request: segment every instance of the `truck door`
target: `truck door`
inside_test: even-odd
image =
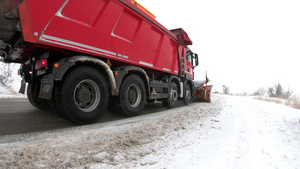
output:
[[[187,48],[185,48],[186,52],[186,61],[185,68],[185,72],[187,76],[188,81],[189,80],[192,80],[194,78],[193,63],[192,65],[193,59],[192,61],[193,57],[193,53]]]

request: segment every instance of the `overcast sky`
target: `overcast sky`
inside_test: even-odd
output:
[[[204,79],[206,70],[211,83],[220,93],[222,90],[222,85],[227,85],[233,93],[238,92],[253,92],[260,87],[266,87],[274,86],[275,83],[281,83],[285,89],[290,88],[296,93],[300,94],[300,10],[300,0],[136,0],[154,14],[159,22],[169,29],[182,28],[188,33],[193,42],[191,48],[194,52],[199,54],[200,64],[195,70],[195,79]]]

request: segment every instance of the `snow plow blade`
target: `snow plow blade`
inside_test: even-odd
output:
[[[212,85],[205,85],[208,83],[205,81],[194,81],[194,89],[193,94],[194,92],[194,99],[193,97],[194,102],[211,102],[211,98],[210,98],[212,87]]]

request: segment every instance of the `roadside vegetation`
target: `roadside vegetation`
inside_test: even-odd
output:
[[[299,109],[300,109],[300,97],[296,96],[293,96],[292,98],[287,101],[287,105],[288,105],[294,108]]]
[[[230,90],[228,86],[224,85],[223,86],[223,94],[229,95],[242,96],[254,96],[254,99],[256,99],[270,102],[274,102],[278,104],[282,104],[298,109],[300,109],[300,97],[294,94],[293,95],[293,91],[289,89],[286,90],[280,83],[275,84],[275,85],[268,88],[261,87],[256,90],[253,94],[250,94],[246,92],[242,93],[238,93],[234,94],[230,93]],[[217,93],[219,92],[214,92]]]
[[[257,97],[254,98],[257,99],[266,101],[270,102],[274,102],[278,104],[285,104],[291,107],[298,109],[300,109],[300,100],[299,96],[293,95],[293,94],[292,90],[288,89],[286,91],[280,83],[279,83],[277,84],[276,84],[272,87],[267,88],[269,89],[262,88],[262,87],[256,90],[253,95]]]
[[[3,63],[0,62],[0,85],[4,87],[10,87],[13,81],[12,72],[14,64],[13,66],[13,64],[9,64]]]

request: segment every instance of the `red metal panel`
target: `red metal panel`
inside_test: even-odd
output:
[[[68,10],[68,17],[63,15],[66,7],[70,8],[69,5],[70,0],[61,11],[62,12],[57,12],[56,15],[47,27],[46,30],[41,38],[44,40],[54,43],[54,45],[62,45],[72,47],[80,52],[96,54],[100,56],[104,56],[117,57],[115,48],[112,45],[112,31],[121,14],[124,9],[113,1],[108,1],[107,5],[103,4],[100,8],[102,11],[91,10],[95,13],[88,13],[92,18],[96,18],[99,20],[90,20],[89,24],[81,22],[78,18],[83,18],[82,14],[77,14],[76,10]],[[99,7],[91,5],[86,7],[90,10],[92,7],[97,8]],[[74,15],[70,13],[74,11]],[[76,16],[75,19],[71,16]],[[70,5],[75,5],[71,3]]]
[[[135,40],[138,35],[137,33],[140,29],[143,19],[137,15],[133,11],[124,9],[118,20],[116,22],[111,34],[112,38],[112,44],[114,48],[118,54],[118,56],[125,59],[129,59],[132,61],[137,62],[138,62],[138,58],[131,55],[130,54],[129,53],[136,42]],[[130,58],[129,58],[129,54],[130,56]]]
[[[159,46],[160,46],[162,41],[163,35],[159,30],[152,26],[147,35],[146,39],[146,43],[143,50],[141,55],[140,56],[140,64],[147,65],[145,66],[151,67],[155,66],[155,58],[157,57],[159,50]]]
[[[145,53],[144,51],[147,44],[148,39],[149,35],[149,32],[152,26],[147,22],[144,19],[140,25],[139,29],[135,32],[135,36],[136,35],[133,41],[133,43],[130,47],[127,53],[131,57],[139,59],[139,61],[144,61],[148,62],[149,61],[142,59],[145,58],[144,53]],[[151,64],[153,60],[151,60],[150,62]]]
[[[181,28],[177,29],[169,30],[176,35],[180,41],[184,43],[186,45],[192,45],[192,41],[191,40],[185,31]]]
[[[136,35],[136,31],[137,31],[142,21],[142,19],[132,12],[128,10],[123,10],[123,12],[115,26],[114,30],[113,31],[114,35],[119,37],[124,38],[125,41],[132,42],[134,39]]]
[[[103,9],[109,1],[110,0],[90,0],[86,1],[78,0],[70,0],[63,9],[62,12],[61,12],[63,16],[67,18],[71,18],[75,20],[89,25],[93,25],[97,18],[100,14]]]
[[[173,50],[172,45],[172,41],[170,41],[170,38],[165,35],[160,46],[160,52],[158,56],[156,58],[157,64],[155,66],[161,69],[170,73],[172,72],[171,68],[172,64],[173,59],[174,61],[174,54],[173,56],[172,53]],[[176,59],[178,59],[178,55],[175,55],[176,57]]]
[[[37,0],[24,0],[22,4],[21,4],[19,8],[21,24],[22,24],[22,29],[24,40],[29,42],[33,42],[33,43],[38,41],[38,37],[52,18],[58,9],[63,5],[64,1],[65,0],[46,1],[48,2]]]
[[[144,12],[137,8],[128,1],[127,5],[123,4],[128,0],[121,1],[117,0],[91,0],[87,1],[75,0],[59,0],[53,1],[25,0],[20,9],[24,38],[26,41],[44,44],[55,47],[67,49],[117,60],[128,64],[132,64],[174,74],[178,74],[178,55],[177,51],[178,43],[174,37],[177,37],[166,29],[152,18],[145,18]],[[142,12],[138,14],[136,11]]]

